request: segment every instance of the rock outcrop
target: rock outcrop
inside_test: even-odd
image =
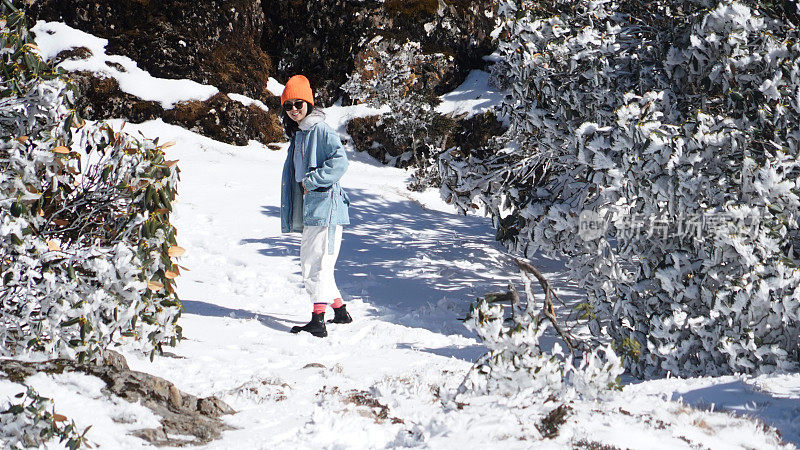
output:
[[[461,83],[471,69],[483,67],[483,57],[493,50],[490,35],[494,25],[492,0],[334,0],[323,2],[303,2],[296,0],[209,0],[201,2],[181,0],[38,0],[28,7],[29,18],[59,21],[108,40],[107,53],[128,56],[155,77],[192,80],[215,86],[223,93],[243,94],[270,105],[278,103],[266,87],[270,75],[283,82],[294,73],[306,73],[315,88],[318,105],[327,106],[344,95],[340,88],[350,74],[369,72],[369,56],[392,45],[413,42],[419,43],[424,54],[446,54],[442,63],[421,65],[413,68],[417,82],[413,88],[429,94],[440,95]],[[258,107],[238,105],[222,94],[205,102],[185,104],[170,111],[162,111],[158,105],[140,100],[119,91],[112,79],[81,80],[87,97],[82,106],[87,118],[121,117],[135,122],[160,117],[224,142],[241,144],[253,138],[265,143],[282,140],[277,109],[264,115]],[[73,49],[62,57],[81,58],[80,49]]]
[[[76,102],[76,108],[83,118],[95,120],[103,120],[107,118],[123,118],[136,123],[161,118],[167,123],[178,125],[219,141],[235,145],[246,145],[249,140],[256,140],[265,144],[284,140],[282,125],[277,115],[271,111],[278,111],[278,100],[270,100],[271,107],[269,112],[254,104],[245,105],[221,93],[215,95],[207,100],[178,103],[173,109],[164,110],[159,102],[147,101],[121,91],[115,79],[102,77],[87,72],[71,73],[70,77],[81,93]]]
[[[108,351],[103,365],[86,364],[66,359],[59,359],[42,362],[27,362],[12,360],[0,360],[0,372],[13,382],[24,382],[25,378],[40,372],[49,373],[79,372],[98,377],[106,383],[104,391],[107,395],[120,397],[128,401],[142,404],[161,417],[161,428],[136,430],[135,435],[155,445],[168,446],[201,445],[220,437],[222,430],[231,429],[220,420],[221,415],[236,413],[231,407],[216,397],[199,398],[181,391],[172,383],[164,379],[146,373],[130,370],[124,357],[116,352]]]
[[[485,149],[491,138],[502,134],[505,130],[503,126],[492,111],[466,118],[460,117],[448,121],[435,128],[434,134],[445,137],[445,147],[462,155],[479,153]],[[366,152],[383,163],[394,161],[398,167],[405,167],[411,165],[413,161],[400,161],[396,159],[410,148],[410,143],[397,145],[396,138],[388,135],[380,124],[380,116],[371,116],[361,118],[355,118],[348,122],[347,131],[351,137],[353,146],[358,150]]]
[[[188,79],[215,86],[225,93],[238,93],[262,100],[269,96],[267,81],[273,70],[271,60],[260,47],[259,40],[265,26],[261,0],[73,0],[68,2],[61,0],[38,0],[29,7],[28,14],[32,20],[63,21],[70,26],[109,40],[106,53],[126,56],[137,62],[138,66],[157,78]]]
[[[453,56],[454,64],[447,68],[430,67],[425,69],[437,72],[434,76],[420,74],[437,82],[423,85],[439,95],[460,84],[471,69],[483,67],[482,57],[492,52],[490,33],[494,27],[492,0],[385,0],[334,0],[323,2],[301,2],[294,0],[277,0],[263,3],[266,22],[262,39],[262,47],[276,63],[277,79],[285,79],[295,73],[305,73],[317,89],[317,95],[322,104],[331,102],[343,94],[338,89],[346,80],[348,74],[363,71],[358,65],[364,53],[373,50],[375,42],[390,41],[401,44],[407,41],[420,42],[424,53],[442,53]]]

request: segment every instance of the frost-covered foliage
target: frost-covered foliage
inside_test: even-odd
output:
[[[71,109],[75,93],[64,77],[42,61],[27,29],[23,14],[4,3],[2,7],[0,50],[0,232],[0,276],[4,282],[0,294],[0,354],[14,355],[29,351],[42,351],[52,356],[84,359],[97,357],[105,347],[125,336],[144,351],[157,351],[163,343],[172,344],[180,337],[180,327],[175,324],[181,312],[173,281],[179,270],[169,257],[179,251],[169,216],[178,180],[176,162],[164,160],[163,145],[118,131],[103,123],[87,124]]]
[[[372,43],[373,50],[364,54],[363,66],[367,70],[352,74],[342,88],[352,99],[365,102],[374,107],[388,106],[389,112],[381,116],[377,124],[397,147],[407,150],[386,163],[400,167],[415,166],[417,171],[410,187],[421,190],[432,184],[439,185],[436,157],[442,150],[444,136],[440,129],[448,121],[433,109],[440,100],[420,85],[420,73],[425,66],[436,66],[451,62],[453,56],[446,56],[440,53],[426,54],[422,52],[419,43],[407,42],[402,45],[390,41]]]
[[[87,443],[85,436],[88,427],[80,434],[73,420],[67,423],[67,418],[55,412],[52,399],[40,396],[32,387],[27,387],[26,391],[15,396],[21,402],[4,405],[0,417],[0,442],[4,443],[4,448],[14,449],[35,448],[43,448],[46,443],[57,438],[65,447],[73,450]]]
[[[489,155],[443,156],[444,195],[466,211],[473,202],[481,203],[493,217],[506,244],[520,252],[546,251],[567,256],[572,271],[587,291],[595,333],[609,332],[632,374],[643,376],[670,373],[685,375],[772,371],[795,368],[800,360],[800,275],[797,255],[800,157],[800,32],[787,16],[734,1],[631,2],[595,1],[536,2],[525,0],[500,2],[500,52],[504,62],[498,66],[512,93],[502,107],[511,124],[506,143]]]
[[[490,351],[478,360],[460,388],[463,393],[494,394],[541,399],[557,398],[562,402],[579,398],[588,399],[598,399],[618,385],[618,377],[623,371],[622,362],[611,347],[599,348],[582,356],[580,364],[573,365],[573,355],[565,355],[557,343],[549,354],[541,349],[539,339],[547,328],[547,323],[539,320],[532,301],[524,313],[515,315],[513,324],[505,326],[502,305],[488,303],[485,299],[481,299],[472,307],[465,325],[475,331]]]

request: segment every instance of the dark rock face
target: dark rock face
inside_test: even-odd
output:
[[[297,72],[309,76],[320,106],[327,106],[343,95],[340,87],[350,74],[368,71],[367,62],[371,54],[396,44],[418,41],[424,54],[441,53],[449,57],[443,64],[423,64],[413,69],[418,82],[413,89],[438,96],[460,84],[471,69],[483,67],[482,57],[492,50],[490,35],[494,25],[492,0],[333,0],[322,2],[294,0],[205,0],[37,0],[28,7],[29,19],[56,20],[108,40],[107,53],[128,56],[155,77],[192,80],[218,87],[222,93],[241,93],[270,105],[277,103],[266,87],[270,75],[284,81]],[[83,104],[86,118],[123,117],[136,122],[163,116],[169,123],[177,123],[224,142],[242,144],[253,138],[266,143],[283,139],[277,116],[265,116],[254,107],[245,107],[224,97],[211,99],[205,105],[189,104],[164,113],[158,104],[142,101],[122,92],[110,80],[84,82],[88,99]],[[73,49],[62,53],[57,59],[85,57],[86,49]]]
[[[241,103],[230,99],[226,94],[218,94],[203,102],[198,101],[179,103],[175,108],[165,111],[162,117],[166,123],[180,124],[186,128],[221,141],[237,145],[245,145],[251,138],[264,143],[280,141],[284,139],[282,126],[277,115],[266,111],[254,105],[245,106]]]
[[[387,0],[383,2],[372,0],[334,0],[323,2],[305,2],[298,0],[277,0],[263,4],[266,22],[272,25],[265,27],[261,45],[277,64],[277,78],[284,81],[296,73],[303,73],[309,78],[321,105],[329,104],[343,94],[338,89],[346,80],[347,75],[364,69],[358,66],[359,55],[372,50],[375,36],[401,44],[409,40],[421,43],[424,53],[443,53],[454,57],[454,65],[449,70],[433,69],[442,72],[431,78],[437,81],[426,86],[439,95],[453,88],[462,82],[469,70],[483,66],[482,57],[491,51],[490,33],[494,25],[492,0]]]
[[[435,127],[436,133],[444,137],[445,149],[449,148],[461,155],[472,154],[481,154],[489,143],[491,138],[501,135],[505,130],[493,112],[488,112],[463,119],[448,120],[444,116],[438,119],[445,122]],[[353,146],[358,150],[366,152],[380,161],[386,163],[401,155],[410,149],[410,142],[405,144],[401,143],[398,145],[392,137],[388,135],[380,124],[380,116],[372,116],[361,118],[355,118],[348,122],[347,131],[351,137]],[[399,167],[409,166],[413,161],[399,162],[394,163]]]
[[[174,79],[188,79],[218,87],[221,92],[234,92],[262,100],[269,95],[265,85],[273,70],[270,58],[259,48],[259,39],[265,22],[260,0],[74,0],[39,0],[29,7],[28,13],[32,20],[62,21],[73,27],[109,40],[107,53],[128,56],[153,76]]]
[[[103,364],[86,364],[64,359],[60,359],[42,362],[25,362],[13,360],[0,360],[0,373],[15,382],[23,382],[25,378],[38,372],[51,373],[80,372],[98,377],[106,383],[105,394],[122,398],[130,402],[139,403],[147,407],[162,418],[160,428],[137,430],[133,434],[157,446],[178,446],[203,444],[220,437],[222,430],[231,429],[220,420],[221,415],[236,413],[232,408],[216,397],[199,398],[181,391],[172,383],[164,379],[146,373],[130,370],[123,356],[113,351],[108,351]]]
[[[82,94],[76,101],[76,108],[82,117],[94,120],[103,120],[110,117],[123,118],[135,123],[161,118],[167,123],[178,125],[219,141],[235,145],[246,145],[250,139],[264,143],[276,142],[284,139],[282,126],[277,115],[253,105],[246,106],[220,93],[207,100],[179,103],[171,110],[164,110],[159,102],[145,101],[121,91],[115,79],[97,77],[90,72],[72,73],[71,78]],[[269,101],[275,105],[272,110],[277,110],[277,102]]]
[[[160,103],[152,101],[145,101],[135,96],[122,92],[116,80],[112,78],[100,78],[89,72],[79,72],[70,75],[71,80],[78,88],[81,94],[76,100],[75,108],[83,118],[94,120],[103,120],[109,118],[123,118],[136,123],[154,119],[161,116],[164,111]]]
[[[410,146],[410,141],[406,147],[397,145],[391,137],[387,135],[384,128],[379,124],[380,116],[370,116],[361,118],[353,118],[347,125],[347,132],[351,136],[353,145],[357,150],[366,152],[384,164],[394,158],[399,156],[405,152],[406,148]]]

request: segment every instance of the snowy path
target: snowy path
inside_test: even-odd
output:
[[[322,438],[308,432],[329,430],[333,445],[337,428],[358,430],[362,438],[347,437],[348,445],[383,446],[395,440],[402,424],[376,423],[368,408],[346,403],[354,391],[369,391],[379,384],[407,378],[413,389],[425,389],[426,378],[436,385],[445,374],[463,373],[483,350],[458,321],[474,296],[501,288],[515,275],[492,239],[492,230],[487,219],[458,217],[452,213],[424,207],[420,202],[442,206],[433,193],[413,202],[404,188],[404,171],[377,166],[354,157],[343,183],[353,200],[353,225],[346,230],[336,277],[356,323],[329,327],[328,339],[287,333],[291,326],[307,322],[311,306],[300,286],[298,237],[279,233],[279,182],[285,151],[270,151],[259,145],[235,149],[175,128],[155,123],[138,127],[147,135],[157,132],[163,139],[178,141],[168,156],[181,160],[181,191],[174,220],[179,232],[179,243],[188,250],[180,263],[188,268],[179,281],[179,293],[187,310],[181,321],[187,340],[173,350],[184,359],[159,358],[153,363],[130,354],[132,368],[160,375],[175,382],[183,390],[199,395],[220,395],[240,412],[230,422],[242,430],[230,432],[231,439],[262,445],[292,441],[314,446]],[[365,411],[333,416],[337,408]],[[327,396],[343,404],[333,408],[325,404]],[[225,449],[227,439],[215,445]],[[429,385],[425,394],[433,399]]]
[[[658,444],[649,448],[676,448],[714,444],[767,449],[776,445],[757,423],[690,408],[673,401],[685,393],[688,402],[708,408],[715,400],[735,406],[738,395],[725,399],[726,387],[734,386],[751,401],[785,402],[772,412],[791,425],[792,399],[774,399],[736,378],[683,381],[665,380],[631,385],[612,403],[574,405],[574,416],[556,440],[535,441],[541,409],[509,408],[495,398],[460,410],[441,406],[439,392],[457,387],[474,359],[485,351],[458,321],[476,295],[503,289],[517,274],[492,238],[493,231],[485,218],[456,216],[434,193],[413,194],[404,189],[405,172],[377,165],[367,157],[350,152],[351,164],[343,184],[353,198],[353,226],[347,227],[336,277],[356,321],[350,325],[330,326],[328,339],[287,333],[291,326],[307,322],[310,306],[301,288],[297,237],[279,233],[279,182],[285,151],[268,151],[264,146],[230,147],[156,121],[137,127],[147,134],[178,142],[169,157],[181,159],[181,191],[174,220],[187,253],[181,263],[190,269],[180,278],[179,291],[187,311],[181,321],[187,340],[173,350],[178,358],[158,358],[153,362],[134,354],[127,354],[132,368],[165,377],[193,395],[219,395],[239,412],[225,420],[235,428],[207,448],[379,448],[405,446],[449,448],[501,445],[511,448],[562,447],[597,442],[636,448],[656,437]],[[331,121],[341,123],[343,110],[332,110]],[[556,278],[552,263],[538,262]]]
[[[545,415],[559,405],[559,399],[541,404],[509,404],[509,399],[486,396],[461,405],[440,400],[458,386],[474,360],[485,350],[459,322],[476,296],[503,288],[518,276],[492,238],[494,234],[486,218],[457,216],[435,193],[411,194],[404,188],[407,174],[347,150],[352,163],[342,183],[353,199],[353,225],[346,228],[336,277],[355,320],[351,325],[330,326],[328,339],[287,333],[291,326],[307,322],[311,307],[303,292],[299,272],[298,237],[279,234],[279,182],[285,151],[272,151],[259,144],[235,148],[156,121],[124,128],[177,144],[168,150],[170,159],[180,159],[181,180],[174,218],[180,244],[188,251],[179,263],[188,268],[177,281],[185,312],[180,321],[186,340],[153,361],[133,352],[125,352],[131,368],[167,378],[184,391],[199,396],[218,395],[238,411],[224,420],[233,428],[204,449],[384,448],[397,447],[461,449],[466,448],[795,448],[800,442],[800,375],[653,380],[631,383],[607,401],[573,402],[556,438],[543,439],[539,427]],[[142,406],[106,396],[100,379],[81,374],[41,375],[30,376],[25,382],[55,401],[55,410],[75,421],[79,429],[93,426],[87,435],[97,448],[118,450],[148,447],[144,441],[130,435],[133,430],[158,426],[158,418]],[[94,57],[71,68],[99,71],[118,79],[125,90],[165,102],[207,97],[217,89],[180,80],[161,80],[135,68],[135,62],[105,52],[105,42],[56,22],[42,27],[36,41],[46,57],[72,47],[91,46]],[[462,87],[444,96],[439,111],[477,112],[499,102],[503,95],[487,87],[485,73],[474,71]],[[558,288],[563,299],[577,298],[555,262],[539,259],[536,264]],[[348,114],[361,114],[357,108],[330,108],[329,122],[341,131]],[[8,380],[0,380],[0,400],[11,400],[23,387]],[[750,415],[779,427],[783,443],[769,426],[737,415]],[[125,73],[109,69],[108,59],[129,68]]]
[[[351,164],[343,184],[353,198],[353,224],[346,231],[336,278],[356,321],[349,325],[330,325],[328,338],[289,334],[289,327],[308,321],[311,306],[303,294],[298,264],[298,237],[279,234],[279,182],[285,151],[272,151],[259,144],[235,148],[158,121],[124,128],[177,143],[168,150],[170,159],[180,159],[181,183],[173,221],[179,230],[179,244],[188,250],[179,263],[187,267],[177,285],[186,310],[180,321],[187,339],[152,362],[142,354],[124,352],[132,369],[164,377],[184,391],[197,396],[218,395],[238,412],[223,419],[233,428],[203,448],[216,449],[331,448],[549,448],[637,448],[794,448],[800,440],[800,375],[653,380],[632,383],[606,401],[573,402],[556,438],[543,439],[539,428],[545,415],[561,403],[557,400],[542,404],[516,404],[503,397],[477,397],[462,405],[441,399],[458,386],[474,360],[485,350],[459,322],[476,296],[503,289],[517,274],[495,242],[488,219],[458,216],[433,193],[413,194],[404,189],[405,172],[377,165],[367,157],[349,152]],[[101,379],[79,374],[36,375],[25,381],[55,401],[57,411],[75,421],[80,429],[93,425],[87,437],[101,449],[130,449],[148,447],[144,441],[130,435],[133,430],[157,426],[158,418],[144,407],[106,396]],[[535,262],[561,287],[567,284],[555,263],[541,259]],[[759,417],[781,428],[784,444],[770,427],[720,410]],[[9,381],[0,381],[0,398],[10,399],[22,387]],[[347,110],[332,109],[331,122],[338,126]],[[574,291],[559,288],[563,297],[575,296]]]

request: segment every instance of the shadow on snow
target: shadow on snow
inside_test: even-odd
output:
[[[494,231],[486,218],[460,216],[455,214],[426,209],[414,201],[395,201],[358,189],[347,189],[351,199],[351,225],[345,227],[343,241],[336,270],[337,283],[346,300],[360,299],[377,309],[381,316],[401,325],[425,328],[438,333],[472,335],[457,319],[465,315],[471,302],[478,296],[491,292],[503,290],[515,272],[500,245],[493,240]],[[263,245],[258,251],[265,256],[299,258],[299,234],[242,240],[242,243]],[[263,215],[279,217],[280,208],[276,206],[262,206]],[[447,350],[453,355],[466,353]]]
[[[753,387],[741,380],[706,387],[683,393],[673,393],[672,401],[681,400],[685,403],[697,408],[709,410],[721,410],[730,412],[738,415],[756,418],[779,430],[784,441],[800,446],[800,432],[797,421],[800,416],[800,401],[796,398],[788,398],[774,397]],[[795,391],[794,396],[800,393]]]
[[[214,304],[200,301],[190,300],[181,300],[184,313],[213,317],[227,317],[235,319],[256,319],[265,326],[280,331],[289,331],[292,326],[301,323],[269,315],[256,313],[246,310],[228,308]],[[286,326],[285,322],[290,324]]]

